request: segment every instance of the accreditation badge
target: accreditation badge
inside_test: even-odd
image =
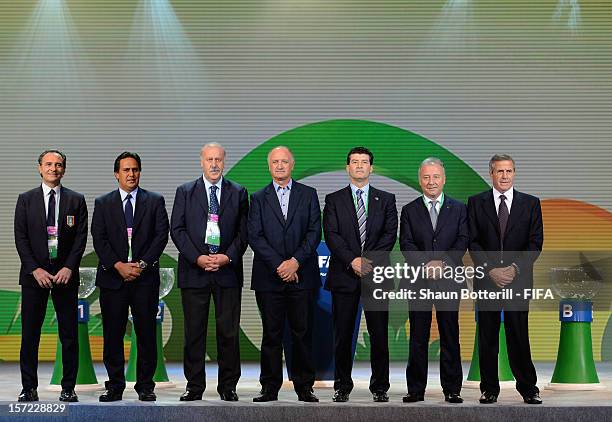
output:
[[[66,220],[67,226],[69,227],[73,227],[75,224],[75,216],[71,215],[67,215]]]
[[[131,228],[127,228],[128,248],[128,262],[132,262],[132,247],[131,249],[132,241],[132,233],[133,229]]]
[[[48,244],[49,259],[56,259],[58,255],[58,231],[56,226],[47,226]]]
[[[209,214],[207,223],[205,239],[206,244],[219,247],[220,245],[220,230],[218,222],[219,222],[219,216],[216,214]]]

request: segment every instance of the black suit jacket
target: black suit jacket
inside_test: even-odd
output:
[[[241,287],[243,283],[243,267],[242,258],[247,246],[248,195],[245,188],[224,178],[222,179],[219,216],[219,226],[221,237],[219,253],[227,255],[230,259],[231,263],[222,267],[216,272],[205,271],[197,265],[197,258],[201,255],[206,255],[210,253],[208,246],[204,243],[209,209],[208,200],[204,180],[200,177],[195,180],[182,185],[177,188],[171,219],[171,237],[179,251],[178,268],[178,287],[183,288],[199,288],[208,286],[212,281],[223,287]]]
[[[14,225],[15,244],[21,261],[19,284],[26,286],[39,286],[32,274],[32,272],[39,267],[51,272],[47,241],[46,218],[43,191],[41,186],[19,195],[15,210]],[[88,213],[84,196],[62,186],[60,191],[58,225],[58,255],[56,263],[57,268],[67,267],[73,271],[68,285],[79,285],[79,270],[80,262],[86,246],[87,236]],[[68,224],[68,216],[72,217],[71,225]]]
[[[97,286],[112,289],[119,289],[125,282],[114,267],[115,262],[128,262],[128,245],[127,230],[121,197],[118,189],[96,198],[91,230],[95,251],[99,259],[96,281]],[[159,259],[168,241],[168,232],[169,224],[163,196],[156,193],[147,191],[139,187],[136,200],[132,238],[132,262],[144,261],[149,265],[133,283],[159,283]]]
[[[470,238],[469,247],[471,256],[475,264],[486,268],[486,273],[495,267],[505,267],[514,263],[519,267],[519,274],[510,286],[514,289],[532,288],[533,284],[533,265],[542,249],[543,241],[543,227],[541,207],[539,199],[533,196],[514,190],[513,200],[502,246],[500,239],[499,222],[495,207],[492,189],[468,198],[468,214]],[[492,282],[487,274],[482,280],[475,280],[475,288],[492,288]]]
[[[255,291],[281,291],[287,286],[294,286],[300,289],[312,289],[320,287],[320,274],[316,249],[321,241],[321,216],[317,194],[314,188],[293,181],[286,221],[283,217],[279,202],[272,183],[252,195],[248,221],[248,233],[249,243],[254,252],[251,287]],[[299,261],[298,277],[299,281],[296,285],[286,283],[277,275],[276,270],[281,263],[293,257]]]
[[[330,262],[325,285],[325,289],[337,292],[359,292],[361,287],[361,281],[351,268],[351,262],[362,255],[357,216],[350,185],[326,196],[323,217],[323,226],[325,237],[325,241],[331,253]],[[366,224],[366,238],[364,248],[366,255],[369,251],[376,252],[391,251],[396,241],[398,222],[395,195],[370,186],[368,197],[368,214]],[[388,265],[388,254],[377,254],[373,265]],[[386,280],[385,284],[392,286],[393,280]]]

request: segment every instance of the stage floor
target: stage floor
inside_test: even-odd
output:
[[[279,401],[262,404],[253,403],[251,398],[259,392],[259,365],[255,363],[242,363],[242,375],[237,391],[241,401],[237,403],[222,402],[216,393],[216,362],[208,362],[207,367],[207,390],[202,401],[186,403],[179,401],[179,397],[186,387],[180,363],[167,363],[168,374],[175,388],[156,388],[157,402],[145,403],[139,401],[133,388],[127,387],[123,401],[114,403],[98,403],[99,391],[77,391],[81,402],[70,405],[65,420],[79,420],[84,417],[90,420],[117,420],[122,418],[128,420],[201,420],[201,418],[235,420],[310,420],[324,418],[334,420],[404,420],[408,417],[412,419],[445,420],[511,420],[523,419],[542,420],[612,420],[612,363],[599,363],[597,367],[600,381],[609,388],[598,391],[552,391],[545,388],[550,380],[554,367],[554,363],[536,363],[539,380],[538,384],[544,404],[540,406],[526,406],[512,385],[502,389],[498,403],[493,405],[482,405],[477,402],[480,394],[477,388],[463,388],[462,393],[465,403],[458,405],[445,403],[439,381],[438,363],[434,361],[430,368],[429,383],[424,403],[408,404],[402,403],[402,396],[406,393],[405,364],[397,362],[391,364],[390,403],[373,403],[368,389],[369,363],[360,362],[355,365],[354,374],[355,386],[348,403],[333,403],[331,383],[316,383],[315,392],[322,402],[315,404],[298,402],[291,385],[287,381],[279,394]],[[0,415],[8,420],[31,419],[14,414],[8,415],[6,409],[9,402],[14,402],[21,389],[18,363],[1,363],[0,368],[0,401],[3,408]],[[53,367],[51,363],[42,363],[39,368],[39,396],[41,401],[57,403],[58,392],[47,390]],[[106,377],[103,365],[95,364],[98,381],[102,384]],[[469,366],[466,362],[464,366],[464,375],[468,372]]]

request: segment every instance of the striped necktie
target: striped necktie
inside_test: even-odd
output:
[[[356,192],[357,196],[357,217],[359,229],[360,240],[361,250],[363,251],[365,243],[366,237],[366,224],[367,218],[366,211],[362,195],[363,191],[359,188]]]

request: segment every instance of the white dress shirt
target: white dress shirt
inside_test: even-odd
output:
[[[130,203],[131,201],[132,207],[133,215],[135,215],[136,201],[136,197],[138,193],[138,187],[131,192],[127,192],[119,188],[119,192],[121,197],[123,209],[125,214],[125,212],[126,198],[129,193],[131,196]]]
[[[513,199],[513,194],[514,188],[512,187],[507,191],[502,194],[506,197],[505,202],[509,213],[511,212],[511,208]],[[500,197],[502,193],[493,188],[494,203],[497,215],[499,212],[499,206],[501,202]]]
[[[220,201],[222,185],[223,177],[220,178],[217,183],[213,184],[206,179],[203,174],[203,180],[205,184],[205,189],[207,197],[208,203],[210,206],[210,187],[212,186],[216,186],[217,188],[216,193],[217,201],[220,207]]]
[[[44,200],[45,210],[45,221],[48,214],[48,210],[50,194],[51,190],[55,190],[55,226],[58,226],[59,215],[60,195],[61,189],[61,185],[59,185],[54,188],[49,187],[44,183],[42,183],[42,187]]]

